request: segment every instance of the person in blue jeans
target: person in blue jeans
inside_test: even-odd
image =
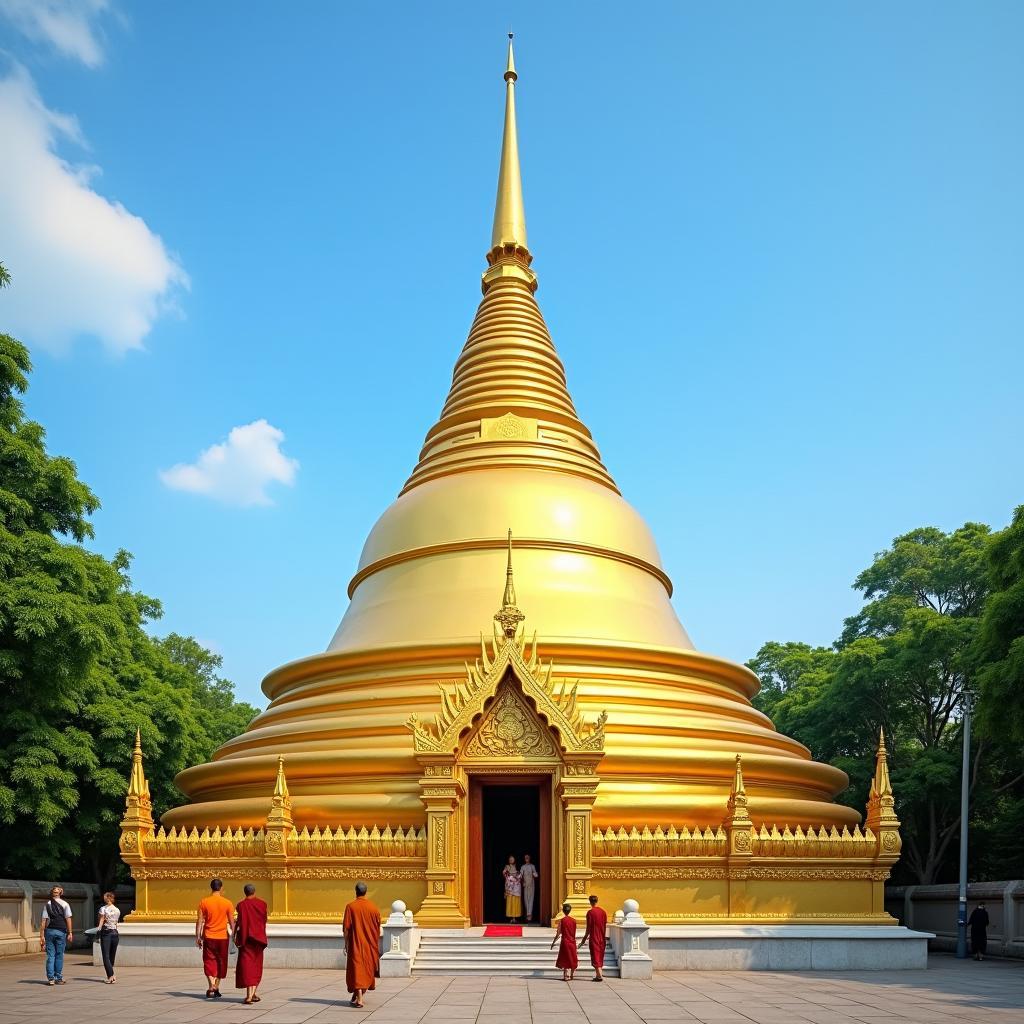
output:
[[[42,910],[40,937],[40,949],[46,951],[46,971],[48,984],[52,986],[65,984],[62,974],[65,948],[73,940],[72,917],[71,907],[63,898],[63,889],[59,886],[53,886],[50,892],[50,897]]]

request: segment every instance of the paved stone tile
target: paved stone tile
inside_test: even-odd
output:
[[[612,980],[596,986],[584,972],[569,985],[557,979],[463,978],[382,979],[367,997],[365,1011],[350,1009],[341,972],[267,970],[259,1006],[244,1008],[241,993],[225,984],[223,999],[206,1001],[196,970],[125,968],[117,986],[104,985],[92,965],[72,958],[65,969],[69,985],[51,989],[43,983],[41,958],[30,956],[0,960],[0,1024],[64,1024],[103,1018],[122,1024],[397,1024],[470,1024],[654,1024],[674,1020],[718,1024],[1024,1024],[1024,966],[996,961],[979,964],[935,956],[926,972],[686,972],[659,975],[649,982]]]

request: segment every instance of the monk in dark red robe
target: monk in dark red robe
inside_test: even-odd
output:
[[[238,951],[235,976],[235,987],[246,989],[245,1004],[250,1005],[261,1000],[256,991],[262,978],[264,952],[268,944],[267,931],[268,906],[264,901],[255,896],[255,886],[248,884],[244,887],[245,898],[236,905],[237,916],[234,933],[234,941]]]
[[[346,906],[343,920],[344,946],[346,957],[346,978],[347,990],[352,993],[351,1006],[363,1007],[363,995],[365,991],[375,989],[375,979],[379,972],[381,916],[379,910],[366,898],[367,886],[363,881],[355,886],[356,898]]]
[[[576,940],[577,922],[571,915],[571,904],[565,903],[562,908],[564,917],[558,922],[555,936],[551,945],[552,950],[556,941],[560,943],[555,967],[563,969],[563,980],[568,982],[574,977],[574,973],[578,966],[578,961]]]
[[[605,911],[597,905],[598,901],[597,895],[592,895],[588,898],[592,908],[587,912],[585,934],[579,945],[579,949],[583,947],[584,942],[588,942],[591,961],[596,973],[595,981],[603,982],[603,968],[606,943],[607,915]]]

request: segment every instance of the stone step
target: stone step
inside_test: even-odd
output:
[[[561,978],[561,970],[554,966],[555,951],[550,948],[554,933],[548,929],[545,933],[512,937],[488,937],[468,935],[449,935],[423,934],[412,967],[413,975],[489,975],[515,977]],[[606,976],[619,977],[619,968],[614,953],[609,947],[606,952]],[[586,975],[592,970],[585,949],[580,956],[580,971]]]
[[[560,969],[550,967],[544,968],[536,968],[526,965],[521,966],[500,964],[467,967],[456,961],[448,964],[432,964],[428,966],[413,965],[411,973],[415,976],[490,976],[561,979],[562,973]],[[605,977],[617,979],[620,975],[619,968],[607,966],[602,970]],[[592,967],[581,964],[577,972],[577,978],[584,977],[592,973]]]

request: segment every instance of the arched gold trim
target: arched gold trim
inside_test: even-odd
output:
[[[405,562],[454,552],[504,549],[506,543],[500,538],[481,538],[446,542],[409,549],[381,558],[361,569],[354,575],[348,587],[348,598],[352,598],[358,585],[370,576],[384,569]],[[601,546],[569,541],[540,538],[525,538],[517,540],[518,547],[580,554],[606,558],[624,563],[640,569],[655,577],[665,588],[669,597],[673,595],[673,584],[668,575],[658,566],[630,554]]]

